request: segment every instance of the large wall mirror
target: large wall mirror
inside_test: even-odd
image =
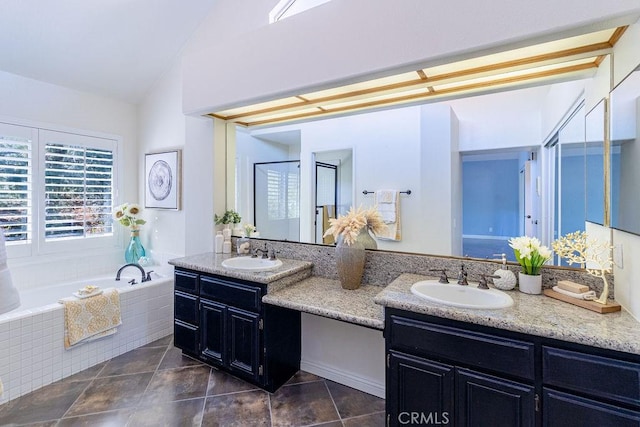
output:
[[[586,220],[593,223],[601,225],[605,225],[605,183],[603,179],[605,166],[605,132],[606,108],[606,100],[602,99],[586,116],[585,123],[585,165],[586,171],[585,175],[586,185]]]
[[[622,82],[615,87],[610,96],[610,107],[611,175],[611,227],[621,230],[640,235],[640,193],[639,189],[640,177],[640,143],[637,138],[640,133],[640,65],[628,75]]]
[[[585,229],[585,196],[593,186],[602,186],[602,138],[604,134],[604,105],[588,112],[596,131],[585,128],[585,107],[579,104],[554,127],[558,129],[555,143],[545,147],[541,119],[545,109],[553,102],[551,86],[539,86],[444,101],[430,104],[395,108],[313,121],[260,128],[237,127],[235,141],[235,207],[243,217],[243,222],[253,222],[264,238],[323,244],[334,243],[322,236],[329,219],[344,213],[352,206],[373,206],[375,190],[400,190],[402,240],[398,241],[378,240],[379,249],[405,252],[496,259],[502,252],[514,261],[507,239],[520,235],[536,236],[549,241],[564,233]],[[601,136],[597,142],[585,149],[585,134],[592,132]],[[549,168],[542,164],[546,156],[552,156]],[[600,171],[591,170],[593,165],[600,165]]]

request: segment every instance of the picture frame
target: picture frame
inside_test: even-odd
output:
[[[145,154],[145,207],[158,209],[177,210],[181,210],[181,150],[178,149],[174,150],[149,153]]]

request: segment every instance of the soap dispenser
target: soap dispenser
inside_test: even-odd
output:
[[[222,231],[217,231],[217,233],[215,237],[215,253],[222,253],[223,251],[223,247],[224,237],[222,233]]]
[[[511,290],[515,288],[516,284],[516,278],[514,273],[507,268],[507,264],[506,253],[501,254],[502,260],[502,267],[494,272],[494,276],[499,276],[499,278],[494,278],[493,283],[496,288],[502,290]]]

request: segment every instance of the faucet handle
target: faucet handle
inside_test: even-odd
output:
[[[439,279],[439,283],[449,283],[449,281],[446,272],[448,271],[445,269],[429,269],[429,271],[437,271],[441,272],[440,278]]]
[[[461,264],[461,268],[458,275],[458,279],[457,284],[465,286],[469,285],[468,284],[467,276],[468,274],[464,267],[464,264]]]
[[[269,259],[271,260],[275,260],[277,259],[276,256],[277,251],[275,249],[271,248],[269,251]]]
[[[150,275],[150,274],[155,271],[151,270],[146,273],[146,276],[144,281],[151,281],[152,279]]]
[[[478,289],[489,289],[487,279],[490,278],[500,278],[502,277],[497,275],[481,274],[481,278],[479,282],[478,283]]]

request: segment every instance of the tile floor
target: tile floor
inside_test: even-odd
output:
[[[301,371],[275,393],[270,394],[232,376],[184,356],[172,344],[170,336],[129,352],[0,406],[0,426],[136,426],[242,426],[321,426],[325,427],[384,426],[384,400],[305,372]]]

